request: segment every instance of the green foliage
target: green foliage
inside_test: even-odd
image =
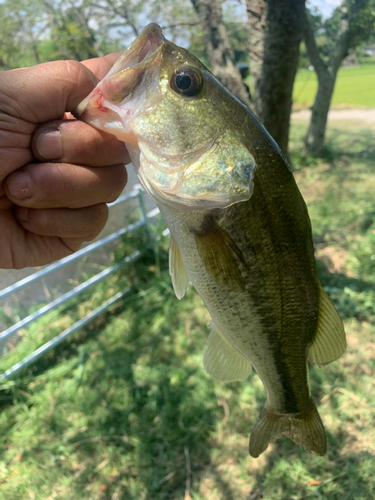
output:
[[[28,66],[40,62],[37,46],[38,44],[37,38],[42,35],[44,30],[42,25],[39,24],[41,20],[39,11],[41,3],[37,0],[32,4],[26,0],[5,0],[0,3],[0,69],[11,69],[24,66]]]
[[[48,58],[50,60],[57,59],[62,56],[68,59],[82,60],[99,56],[98,44],[94,30],[89,27],[88,23],[82,22],[82,16],[79,16],[80,12],[72,8],[58,18],[50,32],[50,48],[51,52]]]
[[[365,6],[365,7],[360,10],[358,17],[355,24],[355,28],[354,35],[352,41],[351,47],[355,47],[364,42],[370,42],[374,39],[373,37],[375,25],[375,0],[369,0]],[[352,10],[355,3],[355,0],[347,0],[346,2],[349,13],[351,8]],[[344,10],[344,14],[346,13]]]
[[[357,14],[357,8],[358,0],[344,0],[339,6],[334,9],[332,15],[328,18],[324,20],[320,11],[316,8],[307,11],[309,22],[314,34],[316,43],[318,47],[320,56],[325,63],[327,64],[335,50],[335,46],[342,33],[343,28],[351,19],[355,19],[350,30],[350,43],[348,49],[354,49],[362,44],[373,40],[373,34],[375,27],[375,0],[369,0],[365,6],[360,8]],[[306,67],[309,63],[306,48],[302,44],[300,63],[300,67]]]
[[[62,0],[38,0],[31,2],[27,0],[3,0],[0,4],[0,69],[10,69],[58,59],[71,59],[82,60],[125,48],[149,21],[157,22],[162,26],[167,37],[176,43],[190,48],[194,54],[207,64],[203,34],[190,0],[153,0],[153,2],[128,0],[124,1],[108,0],[94,2],[87,0],[79,0],[73,3]],[[225,7],[226,24],[236,62],[248,62],[246,28],[235,4],[229,2]]]
[[[316,7],[310,10],[307,10],[308,22],[309,22],[315,37],[316,42],[323,60],[328,61],[334,47],[340,28],[340,17],[336,14],[338,13],[337,8],[334,12],[332,17],[324,20],[322,14]],[[303,43],[301,54],[304,60],[306,60],[309,64],[306,48]],[[300,67],[302,62],[300,61]]]
[[[196,32],[196,18],[189,0],[172,1],[168,0],[149,2],[145,0],[127,0],[123,1],[111,0],[96,1],[80,0],[73,3],[65,0],[38,0],[31,2],[27,0],[3,0],[0,4],[0,68],[9,69],[63,58],[82,60],[125,48],[149,21],[159,22],[163,26],[168,37],[187,46]]]

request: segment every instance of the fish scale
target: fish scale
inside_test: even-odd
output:
[[[203,363],[206,371],[221,381],[246,380],[253,366],[263,383],[268,398],[251,432],[249,454],[257,458],[271,442],[284,434],[311,452],[321,455],[326,452],[325,430],[309,390],[307,361],[322,366],[340,357],[347,346],[342,321],[325,291],[320,286],[317,274],[310,222],[307,209],[288,165],[275,142],[253,114],[224,88],[198,59],[188,52],[165,39],[159,26],[151,23],[139,36],[115,64],[108,74],[75,110],[75,115],[94,126],[113,134],[125,143],[141,183],[158,205],[171,233],[170,272],[176,295],[181,300],[190,281],[199,293],[212,317]],[[96,106],[96,95],[100,95],[100,106]]]

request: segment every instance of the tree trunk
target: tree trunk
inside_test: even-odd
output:
[[[266,0],[246,0],[246,4],[248,20],[248,44],[251,64],[250,67],[253,86],[253,98],[256,115],[259,115],[260,95],[260,82],[262,73],[262,69],[264,50],[264,37],[266,21],[267,7]]]
[[[309,128],[304,140],[305,144],[305,152],[318,156],[322,156],[325,139],[325,135],[328,115],[335,85],[337,74],[343,59],[347,56],[353,39],[356,35],[358,29],[355,25],[359,12],[367,5],[369,0],[355,0],[350,12],[344,11],[341,21],[340,31],[340,35],[333,49],[328,63],[325,63],[320,55],[313,32],[310,25],[305,11],[303,16],[304,20],[304,38],[307,50],[310,60],[313,65],[318,77],[318,91],[314,103]]]
[[[312,30],[305,12],[304,38],[307,50],[310,60],[314,67],[318,78],[318,90],[315,98],[308,130],[304,140],[306,153],[310,153],[317,156],[321,156],[323,151],[328,114],[334,89],[337,73],[341,63],[347,52],[348,48],[348,31],[342,31],[342,35],[333,52],[335,56],[331,58],[327,65],[320,56]]]
[[[249,95],[243,82],[239,70],[235,67],[233,51],[232,51],[223,18],[222,9],[222,0],[192,0],[192,4],[199,18],[202,28],[204,36],[206,50],[213,74],[217,77],[222,84],[227,87],[230,92],[250,108],[251,105]]]
[[[254,30],[254,17],[258,17],[259,21],[258,26],[262,26],[265,11],[266,10],[263,45],[263,61],[260,76],[255,66],[254,81],[256,102],[255,107],[258,117],[278,144],[284,155],[288,158],[288,145],[293,86],[298,64],[299,48],[302,37],[303,24],[301,20],[305,7],[305,0],[247,0],[247,9],[250,23]],[[251,37],[259,38],[259,33],[252,33],[250,37],[250,45],[261,47],[261,42],[251,43]]]
[[[333,79],[326,71],[320,75],[318,89],[312,110],[312,113],[309,128],[304,140],[305,142],[305,151],[312,153],[317,156],[321,156],[323,151],[328,114],[335,85],[336,74]]]

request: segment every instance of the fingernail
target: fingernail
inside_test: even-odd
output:
[[[22,222],[26,222],[28,219],[28,209],[24,207],[18,207],[16,213],[17,219]]]
[[[26,200],[32,196],[31,189],[31,180],[30,176],[28,172],[24,170],[19,170],[8,177],[6,182],[9,191],[12,196],[20,200]]]
[[[46,132],[39,135],[36,142],[36,148],[38,153],[40,157],[46,160],[57,160],[62,158],[62,150],[60,132],[59,130],[53,130]]]

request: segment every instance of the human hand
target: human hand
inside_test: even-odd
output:
[[[128,180],[124,164],[130,162],[125,146],[112,135],[103,133],[80,121],[73,119],[63,119],[64,113],[73,109],[108,71],[119,55],[112,55],[79,63],[74,61],[61,61],[42,64],[29,68],[0,72],[0,267],[5,269],[44,265],[77,251],[84,241],[89,241],[97,236],[104,226],[108,216],[107,203],[116,200]]]

